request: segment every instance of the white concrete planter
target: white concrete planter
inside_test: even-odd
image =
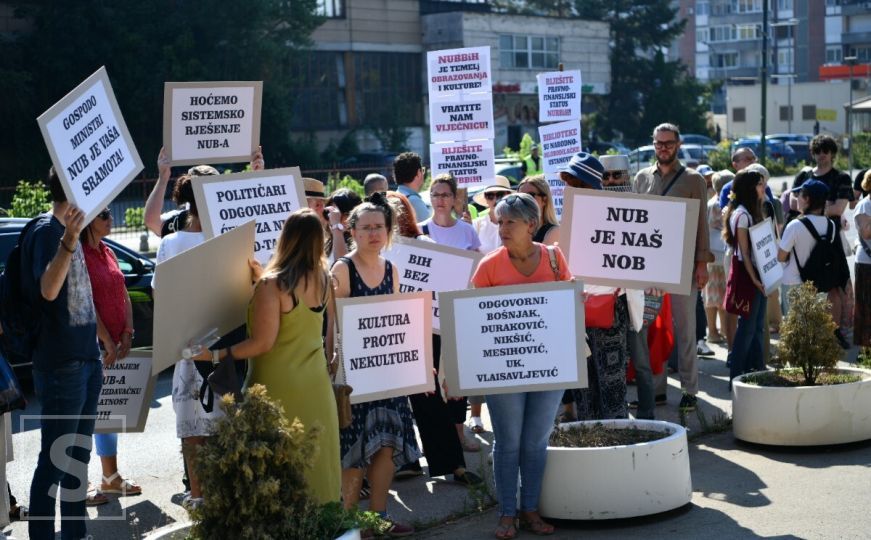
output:
[[[736,438],[749,442],[772,445],[803,446],[841,444],[871,439],[871,371],[854,368],[839,368],[838,372],[860,374],[864,379],[853,383],[823,386],[783,387],[764,387],[743,382],[744,375],[732,380],[732,396],[733,432]]]
[[[670,433],[667,437],[655,441],[633,445],[596,448],[575,448],[547,447],[547,459],[539,508],[543,516],[560,519],[595,520],[635,517],[659,513],[677,508],[689,503],[692,497],[692,490],[686,429],[670,422],[647,420],[603,420],[602,425],[618,428],[634,427]],[[576,425],[597,423],[588,421],[560,424],[565,427]]]
[[[161,528],[145,536],[145,540],[184,540],[188,535],[192,526],[190,523],[180,523]],[[335,540],[360,540],[361,538],[359,529],[350,529]]]

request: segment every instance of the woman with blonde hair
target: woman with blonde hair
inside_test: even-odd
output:
[[[527,194],[533,197],[539,206],[541,214],[541,223],[533,238],[533,242],[538,242],[547,245],[556,245],[559,241],[559,222],[557,218],[550,186],[543,175],[526,176],[518,186],[518,192]]]

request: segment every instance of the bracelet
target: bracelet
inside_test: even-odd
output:
[[[75,253],[75,249],[70,249],[63,241],[63,239],[61,239],[60,242],[60,244],[68,253],[73,254]]]

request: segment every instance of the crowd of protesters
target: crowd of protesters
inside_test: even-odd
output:
[[[438,382],[431,392],[352,405],[351,424],[340,428],[330,378],[340,367],[335,364],[335,298],[395,294],[399,289],[399,269],[382,255],[395,234],[485,254],[471,280],[475,288],[573,279],[559,246],[560,228],[550,184],[542,174],[530,174],[515,186],[501,176],[473,196],[475,220],[465,209],[465,195],[451,175],[436,175],[428,185],[429,203],[420,194],[427,176],[419,154],[402,152],[394,161],[395,192],[383,175],[371,174],[364,180],[365,198],[346,188],[327,195],[322,181],[303,179],[308,207],[292,213],[285,222],[273,257],[265,268],[251,262],[252,279],[256,282],[245,329],[223,339],[214,349],[174,363],[172,401],[185,464],[186,507],[197,507],[207,497],[196,474],[197,449],[215,432],[216,422],[223,414],[206,382],[213,360],[235,360],[246,385],[263,383],[289,416],[321,425],[318,457],[306,476],[312,495],[320,502],[340,501],[354,509],[362,498],[387,522],[386,535],[412,535],[414,527],[392,520],[386,511],[392,481],[423,474],[419,459],[425,455],[429,473],[469,487],[484,481],[466,468],[464,453],[481,451],[474,435],[485,431],[481,408],[486,404],[495,436],[492,458],[500,515],[494,534],[498,539],[514,538],[521,529],[545,536],[555,530],[537,514],[548,441],[555,421],[627,418],[655,418],[655,408],[666,404],[667,361],[671,355],[683,392],[678,408],[690,412],[697,407],[699,355],[713,354],[707,342],[726,346],[731,378],[766,367],[768,335],[779,332],[781,319],[789,308],[789,290],[807,279],[802,270],[817,241],[836,244],[843,273],[828,291],[838,341],[847,349],[851,332],[855,344],[871,347],[871,171],[854,183],[832,166],[838,148],[830,136],[816,136],[810,145],[817,166],[803,170],[779,200],[768,189],[769,174],[747,147],[732,154],[733,171],[687,168],[677,158],[681,142],[678,126],[662,123],[652,132],[657,161],[631,177],[628,157],[575,154],[559,173],[560,181],[574,188],[696,199],[699,203],[696,236],[685,249],[693,254],[692,286],[688,295],[664,295],[662,291],[585,285],[586,302],[602,302],[609,317],[586,328],[588,388],[443,399]],[[111,214],[107,209],[89,224],[66,200],[56,174],[48,175],[54,206],[23,240],[23,264],[29,284],[42,295],[44,330],[58,335],[40,337],[34,358],[34,381],[44,414],[95,414],[101,368],[127,356],[135,329],[119,265],[102,241],[111,230]],[[160,239],[158,263],[205,242],[192,185],[196,176],[216,175],[219,171],[202,164],[176,179],[172,195],[180,210],[160,214],[171,174],[164,151],[158,157],[159,179],[145,207],[145,223]],[[72,478],[50,460],[51,443],[64,433],[93,434],[94,420],[42,422],[42,447],[30,494],[31,516],[54,517],[55,498],[47,490],[53,482],[67,488]],[[97,435],[96,444],[102,465],[102,482],[78,502],[61,504],[64,517],[85,516],[85,506],[107,503],[106,494],[137,495],[143,489],[121,476],[117,464],[117,435]],[[750,249],[749,228],[770,217],[785,272],[781,289],[766,293]],[[844,210],[855,206],[853,225],[858,233],[854,291],[847,266]],[[31,521],[31,538],[54,537],[52,519]],[[84,520],[63,520],[62,537],[85,537]],[[637,385],[637,401],[627,402],[627,370]],[[434,368],[439,370],[441,351],[439,335],[433,335]],[[252,156],[251,169],[262,170],[266,165],[260,149]],[[540,161],[535,154],[523,164],[528,173],[538,172]],[[674,333],[674,350],[661,347],[662,332]],[[86,464],[91,453],[82,447],[74,457]],[[59,361],[74,364],[76,373],[58,370]]]

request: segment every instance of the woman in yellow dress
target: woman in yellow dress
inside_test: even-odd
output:
[[[320,220],[312,210],[305,208],[292,213],[285,222],[274,254],[257,285],[248,315],[249,339],[219,352],[219,358],[251,358],[245,385],[263,384],[271,398],[280,402],[288,419],[298,418],[306,428],[316,425],[322,426],[318,453],[313,468],[304,472],[312,496],[321,504],[340,500],[341,478],[338,417],[326,359],[333,351],[325,351],[321,334],[325,310],[331,310],[329,276],[323,253],[324,237]]]

